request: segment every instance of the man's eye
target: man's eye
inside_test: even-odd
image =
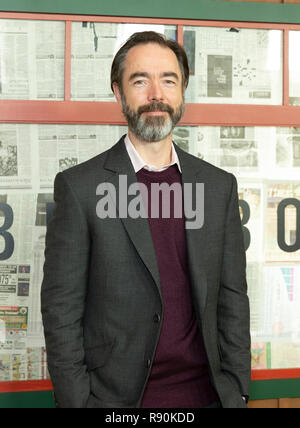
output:
[[[165,84],[169,85],[170,86],[174,85],[177,83],[172,80],[165,80]]]
[[[145,84],[145,81],[141,80],[137,80],[139,81],[135,81],[134,84],[134,85],[139,86],[141,86]]]

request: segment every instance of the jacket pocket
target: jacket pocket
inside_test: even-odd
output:
[[[85,361],[89,372],[90,371],[100,367],[104,366],[111,354],[115,342],[111,342],[113,343],[104,344],[96,346],[97,347],[89,348],[85,349]]]
[[[223,360],[221,347],[219,343],[218,342],[217,349],[218,347],[218,352],[220,360],[221,362]]]

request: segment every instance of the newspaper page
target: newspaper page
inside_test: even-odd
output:
[[[257,343],[260,339],[263,340],[264,314],[264,299],[263,278],[263,263],[260,261],[250,262],[248,259],[248,252],[247,255],[247,275],[248,295],[250,303],[250,325],[252,340],[252,342]]]
[[[299,106],[300,104],[300,59],[298,53],[299,46],[300,40],[300,31],[289,31],[289,68],[290,74],[289,79],[290,89],[289,87],[290,101],[290,105]]]
[[[283,128],[279,127],[276,134],[276,164],[277,172],[281,173],[284,177],[293,180],[299,178],[300,168],[300,127],[287,128]]]
[[[194,143],[195,151],[193,154],[235,175],[241,180],[246,180],[250,179],[260,182],[267,180],[275,180],[280,177],[293,181],[299,180],[299,145],[298,143],[300,132],[298,128],[254,127],[234,127],[225,126],[221,127],[197,127],[198,131],[197,138],[195,132]]]
[[[195,154],[197,138],[198,136],[198,127],[194,127],[178,126],[179,127],[175,127],[173,134],[173,142],[180,148],[188,153],[193,154]]]
[[[64,100],[64,80],[65,44],[65,22],[41,21],[34,22],[35,45],[36,71],[36,98],[42,100]]]
[[[110,88],[110,70],[116,43],[117,45],[117,36],[118,24],[108,23],[88,23],[74,22],[72,25],[72,64],[71,97],[73,100],[90,101],[102,100],[103,101],[114,101],[114,96]]]
[[[297,286],[300,278],[300,266],[291,266],[280,264],[270,266],[264,265],[264,290],[265,300],[264,335],[269,339],[274,339],[278,341],[282,340],[291,342],[300,340],[300,332],[298,327],[300,320],[299,303],[300,305],[300,294]],[[300,361],[297,362],[300,366]]]
[[[10,193],[0,195],[0,301],[0,381],[39,379],[44,379],[48,377],[47,371],[45,347],[40,309],[40,300],[41,274],[43,265],[46,227],[45,220],[37,195],[28,189],[21,194],[11,189]],[[49,200],[53,201],[52,192],[49,196]]]
[[[0,19],[0,99],[25,99],[34,100],[41,99],[64,100],[64,93],[65,22],[46,21],[14,20]]]
[[[240,210],[244,234],[245,245],[247,253],[247,263],[262,261],[263,257],[263,250],[262,252],[263,244],[264,216],[262,199],[263,191],[263,186],[260,184],[249,183],[249,184],[243,182],[239,184],[238,192],[240,204]]]
[[[92,125],[38,125],[38,139],[40,167],[40,186],[51,188],[56,174],[62,171],[85,161],[105,151],[115,144],[120,139],[122,130],[126,134],[127,127]]]
[[[300,262],[299,255],[299,250],[291,251],[296,244],[299,244],[299,232],[298,228],[299,222],[299,209],[298,204],[300,200],[300,179],[298,183],[292,182],[271,182],[267,185],[266,192],[266,216],[267,220],[264,226],[265,239],[264,252],[265,261],[276,262]],[[281,245],[279,245],[279,234],[283,227],[283,235]],[[282,205],[284,200],[294,199],[286,206]],[[278,225],[279,219],[282,226]],[[282,209],[278,210],[281,205]]]
[[[81,101],[115,101],[114,95],[110,87],[110,72],[111,66],[114,56],[123,43],[134,33],[140,31],[152,30],[160,33],[165,34],[169,37],[174,37],[175,30],[173,26],[169,26],[148,24],[128,24],[106,23],[84,22],[72,22],[72,68],[71,91],[71,99]]]
[[[184,45],[187,51],[192,72],[186,96],[187,102],[219,103],[282,105],[282,32],[277,30],[259,30],[230,28],[184,27]]]
[[[279,369],[296,368],[300,367],[300,341],[299,324],[300,320],[299,309],[300,300],[299,285],[300,266],[264,266],[264,280],[263,285],[264,295],[263,299],[264,303],[264,308],[260,331],[252,332],[252,369]]]
[[[256,178],[260,177],[262,169],[262,163],[260,145],[261,147],[261,138],[259,132],[261,132],[258,128],[248,127],[198,127],[198,131],[195,155],[207,161],[240,177],[248,178],[249,177]]]

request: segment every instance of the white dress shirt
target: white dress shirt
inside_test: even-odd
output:
[[[134,168],[135,172],[137,172],[143,168],[144,168],[150,171],[160,172],[165,170],[171,166],[175,164],[177,164],[180,173],[182,173],[180,164],[173,142],[172,145],[172,158],[171,163],[161,168],[157,168],[157,167],[146,163],[141,157],[130,140],[128,135],[126,135],[125,140],[125,145],[129,156]]]

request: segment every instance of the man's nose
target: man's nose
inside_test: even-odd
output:
[[[148,96],[148,100],[151,101],[162,101],[164,98],[164,93],[160,83],[161,82],[153,81],[149,88]]]

